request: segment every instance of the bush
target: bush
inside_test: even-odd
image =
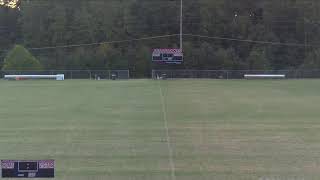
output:
[[[43,68],[39,61],[26,49],[22,46],[20,45],[16,45],[11,51],[10,50],[4,60],[4,64],[2,70],[42,70]]]

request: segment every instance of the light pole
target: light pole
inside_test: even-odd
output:
[[[180,0],[180,48],[182,52],[183,50],[183,0]]]

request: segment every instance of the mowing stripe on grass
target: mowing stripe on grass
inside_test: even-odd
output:
[[[166,137],[167,143],[169,154],[169,159],[171,170],[171,178],[172,180],[176,180],[175,167],[175,165],[173,159],[173,150],[171,146],[171,143],[169,129],[168,125],[167,114],[165,102],[163,93],[160,82],[158,83],[159,87],[160,95],[162,106],[163,119],[166,132]]]

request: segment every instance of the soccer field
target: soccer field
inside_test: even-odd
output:
[[[217,180],[298,180],[319,179],[320,175],[320,80],[269,80],[263,81],[229,80],[180,80],[156,81],[152,80],[106,81],[69,80],[65,81],[0,81],[0,159],[34,160],[43,159],[56,159],[56,179],[61,180]]]

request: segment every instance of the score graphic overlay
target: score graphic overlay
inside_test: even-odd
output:
[[[54,160],[47,160],[29,161],[9,160],[1,160],[1,168],[2,172],[1,174],[3,178],[54,178]]]

